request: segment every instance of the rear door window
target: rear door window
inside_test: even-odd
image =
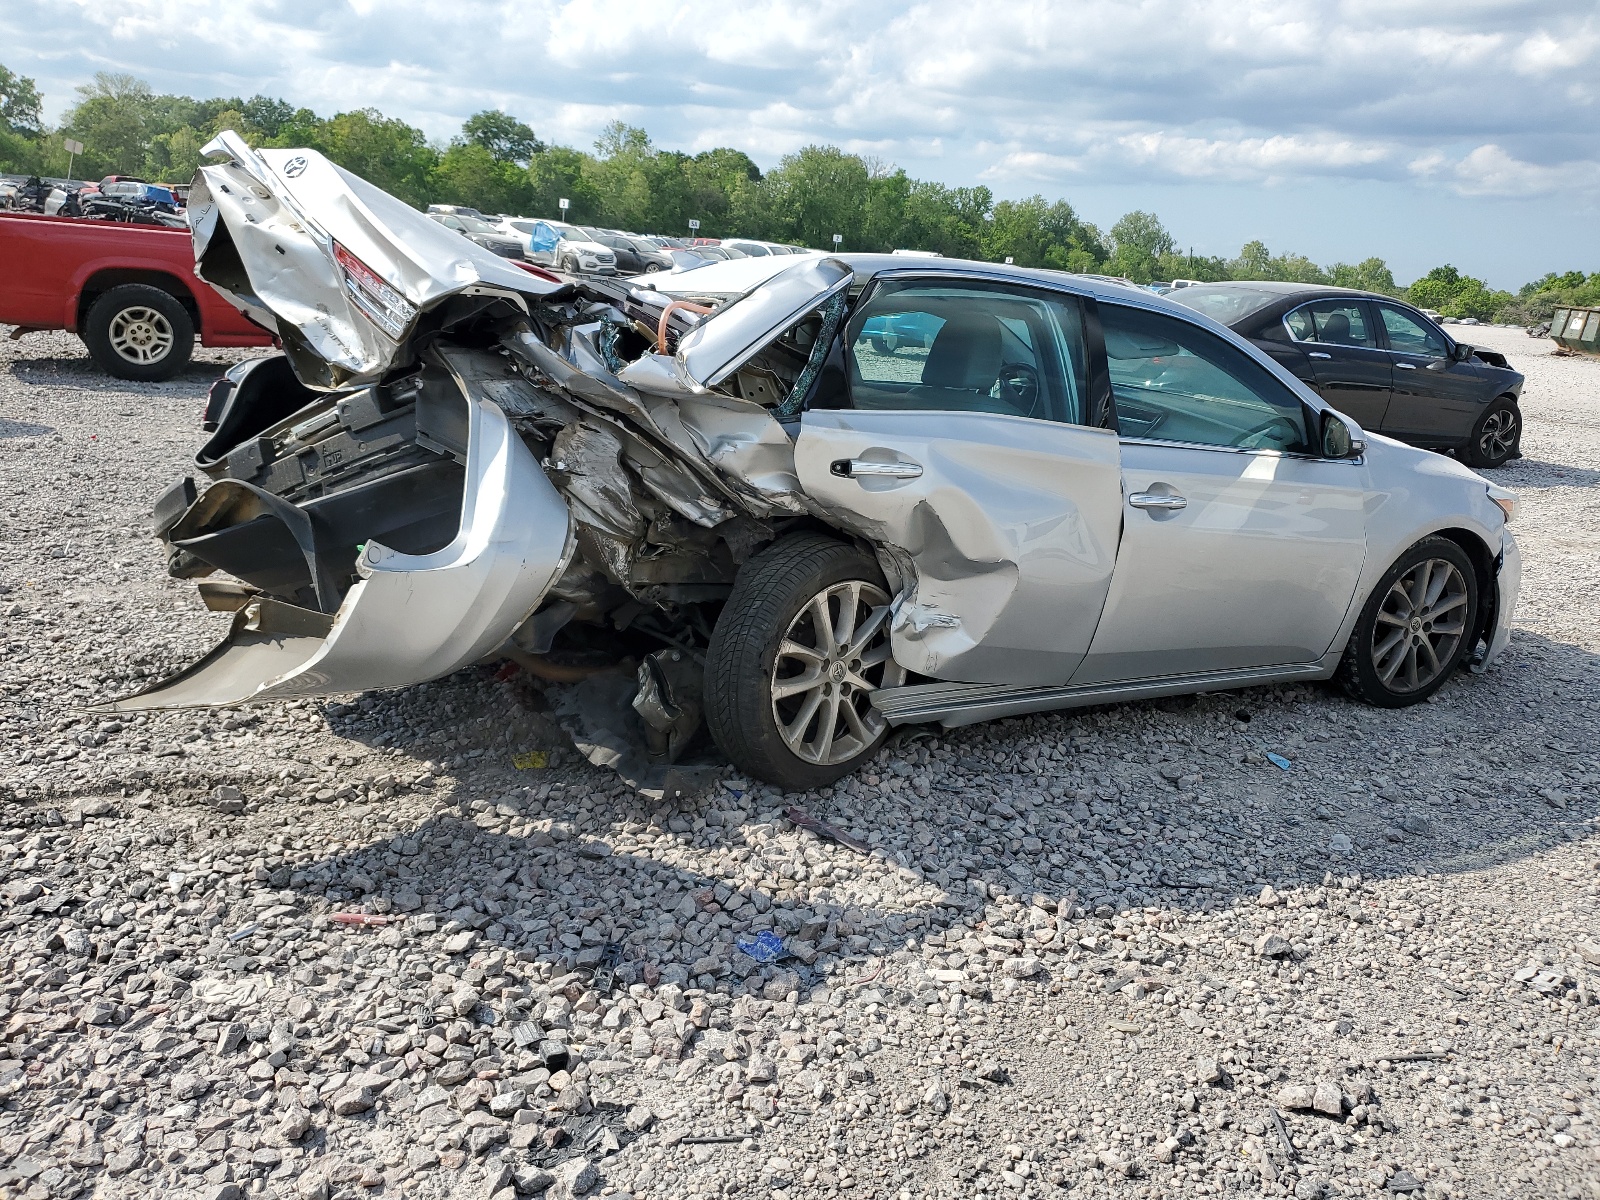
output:
[[[1002,285],[974,282],[892,281],[882,281],[852,317],[848,332],[852,404],[857,408],[978,411],[1079,424],[1084,423],[1084,343],[1081,307],[1076,298]]]
[[[1378,348],[1375,332],[1370,326],[1367,307],[1362,302],[1353,300],[1325,300],[1304,305],[1287,315],[1285,323],[1296,341]]]

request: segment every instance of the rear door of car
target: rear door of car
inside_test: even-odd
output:
[[[1373,311],[1367,301],[1354,297],[1337,297],[1311,301],[1289,312],[1283,320],[1291,338],[1308,358],[1318,392],[1334,407],[1354,418],[1363,428],[1381,432],[1391,397],[1392,372],[1390,355],[1383,346]]]
[[[1308,452],[1317,431],[1308,405],[1274,374],[1234,343],[1169,313],[1101,301],[1099,312],[1120,432],[1125,523],[1112,587],[1091,648],[1073,684],[1101,683],[1316,662],[1328,651],[1352,600],[1365,554],[1366,468],[1360,460],[1325,460]]]
[[[807,494],[837,524],[889,549],[891,583],[903,586],[890,628],[895,659],[911,670],[943,680],[1024,685],[1064,684],[1089,649],[1111,581],[1121,524],[1119,449],[1114,431],[1096,425],[1106,414],[1103,376],[1097,393],[1089,378],[1092,303],[1068,293],[972,276],[898,272],[878,279],[856,307],[842,339],[847,384],[833,407],[810,407],[804,414],[795,449],[796,472]],[[874,330],[894,321],[931,329],[933,336],[887,347]]]
[[[1389,357],[1393,365],[1394,393],[1384,431],[1422,446],[1449,446],[1466,442],[1483,408],[1488,386],[1481,368],[1473,361],[1456,362],[1450,339],[1422,315],[1396,304],[1376,301]]]

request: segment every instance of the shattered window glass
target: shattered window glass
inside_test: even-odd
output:
[[[1242,449],[1268,449],[1301,452],[1307,449],[1304,413],[1299,399],[1269,371],[1238,348],[1191,323],[1152,311],[1102,303],[1100,314],[1121,436]]]
[[[1076,299],[1002,285],[916,281],[884,281],[854,315],[849,332],[851,399],[856,408],[981,411],[1081,424],[1084,363],[1081,312]]]

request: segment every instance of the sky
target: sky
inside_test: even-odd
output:
[[[1600,270],[1600,1],[1419,0],[1034,0],[810,1],[430,0],[115,0],[0,1],[0,62],[38,81],[50,120],[58,120],[94,71],[132,72],[160,90],[197,96],[269,94],[324,114],[371,105],[447,141],[473,111],[502,107],[550,141],[586,147],[613,118],[646,128],[658,146],[692,152],[724,144],[744,149],[765,169],[805,144],[835,144],[954,186],[986,185],[999,197],[1064,197],[1103,229],[1133,207],[1156,212],[1185,249],[1231,256],[1250,238],[1327,263],[1382,256],[1403,283],[1444,261],[1506,289],[1553,270]]]

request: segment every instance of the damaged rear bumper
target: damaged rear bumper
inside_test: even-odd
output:
[[[569,510],[499,406],[476,398],[468,404],[468,447],[460,526],[454,540],[434,553],[405,554],[368,540],[356,563],[357,579],[332,618],[261,596],[247,597],[227,638],[202,660],[145,691],[104,704],[95,711],[109,712],[230,705],[250,701],[327,695],[406,686],[447,675],[497,650],[536,607],[565,567],[573,547]]]

